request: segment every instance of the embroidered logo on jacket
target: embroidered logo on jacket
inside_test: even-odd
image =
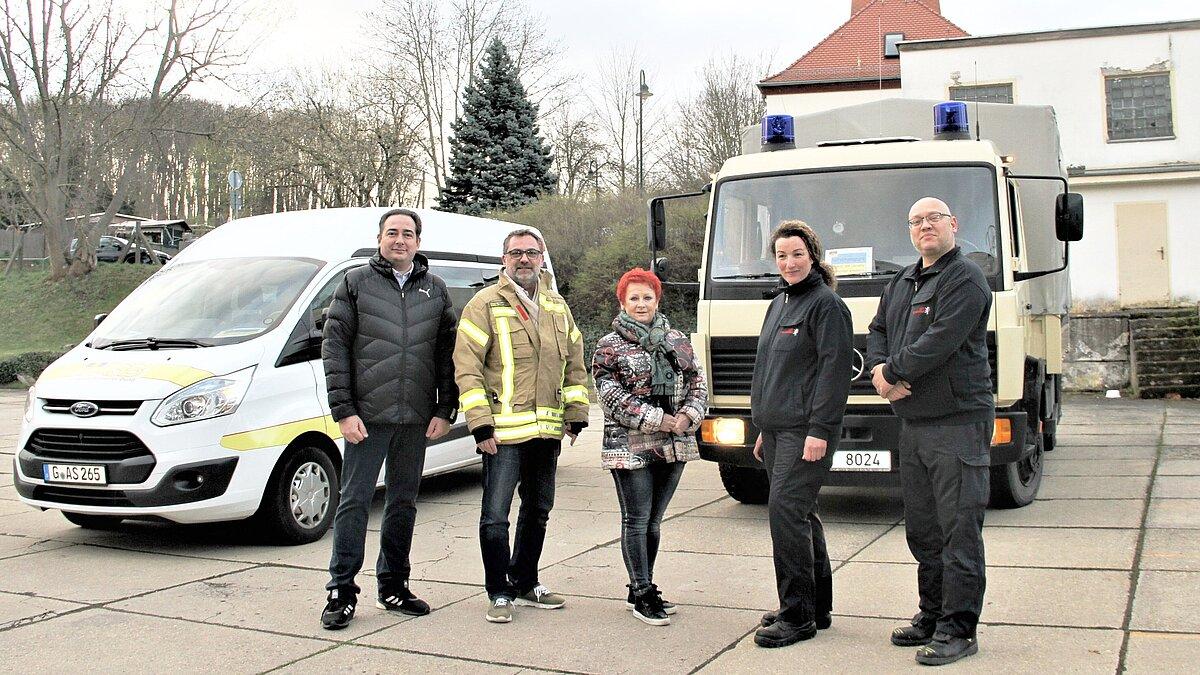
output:
[[[917,307],[912,310],[912,316],[921,316],[930,314],[931,310],[930,306],[920,306],[922,307]]]

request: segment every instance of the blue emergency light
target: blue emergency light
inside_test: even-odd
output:
[[[795,140],[794,119],[791,115],[782,114],[764,116],[761,123],[761,145],[763,150],[773,150],[793,148]]]
[[[967,112],[967,107],[964,102],[952,101],[937,104],[934,108],[934,139],[939,140],[953,140],[970,139],[970,130]]]

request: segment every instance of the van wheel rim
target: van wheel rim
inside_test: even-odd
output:
[[[315,528],[323,522],[327,515],[331,494],[331,486],[329,478],[324,469],[316,462],[307,462],[297,469],[291,481],[290,502],[292,516],[297,524],[307,529]]]

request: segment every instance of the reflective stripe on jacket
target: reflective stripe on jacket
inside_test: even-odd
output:
[[[551,277],[544,269],[540,274],[537,301],[540,309],[536,321],[521,305],[512,280],[502,273],[496,285],[481,290],[467,303],[460,319],[454,354],[455,374],[460,393],[460,405],[471,431],[483,426],[492,426],[497,443],[513,444],[536,438],[562,438],[565,423],[587,422],[589,402],[582,336],[564,299],[552,290]]]

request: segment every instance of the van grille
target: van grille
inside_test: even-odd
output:
[[[106,401],[89,401],[97,406],[98,410],[93,416],[112,415],[135,415],[143,402],[138,400],[108,400]],[[76,403],[85,401],[82,399],[45,399],[42,408],[45,412],[57,414],[72,414],[69,408]]]
[[[90,461],[116,461],[143,456],[152,456],[151,452],[139,438],[129,432],[116,430],[74,429],[37,429],[30,437],[26,444],[26,449],[34,456],[44,459]]]

